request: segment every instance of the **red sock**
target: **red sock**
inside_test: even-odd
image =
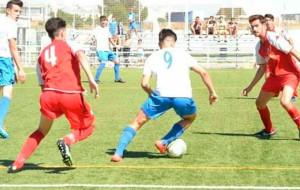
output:
[[[72,133],[71,133],[63,138],[63,139],[66,143],[69,147],[70,146],[74,143],[85,139],[89,136],[94,132],[94,127],[89,127],[85,129],[76,130],[72,130]]]
[[[266,132],[269,133],[273,131],[274,129],[271,121],[270,114],[268,107],[267,107],[264,109],[258,110],[262,121],[265,127]]]
[[[37,130],[31,134],[27,139],[22,148],[17,158],[13,164],[17,166],[17,168],[22,168],[26,159],[31,155],[38,146],[41,141],[44,137],[44,135],[39,131]]]
[[[300,117],[298,109],[297,109],[294,105],[292,109],[288,111],[288,113],[295,123],[297,126],[299,130],[300,128]]]

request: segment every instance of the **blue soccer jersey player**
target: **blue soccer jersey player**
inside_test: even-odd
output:
[[[209,92],[209,100],[210,104],[217,101],[218,97],[214,89],[210,76],[206,71],[198,65],[196,60],[191,57],[188,53],[180,49],[174,48],[177,38],[176,34],[171,29],[162,29],[159,34],[159,45],[161,49],[150,56],[145,63],[141,84],[143,89],[149,96],[142,106],[136,117],[132,121],[130,124],[125,127],[116,150],[111,159],[114,162],[119,162],[123,160],[123,152],[132,140],[136,133],[145,123],[151,119],[155,119],[165,113],[169,109],[173,108],[180,117],[180,120],[174,124],[172,128],[162,139],[155,142],[155,145],[162,154],[166,154],[166,148],[168,144],[183,134],[186,129],[192,124],[196,117],[196,106],[192,96],[192,88],[189,74],[191,69],[192,70],[200,75]],[[157,78],[157,82],[155,90],[153,91],[150,86],[150,80],[153,75]]]

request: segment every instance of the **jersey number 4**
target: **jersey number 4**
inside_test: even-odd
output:
[[[46,48],[45,55],[45,61],[51,63],[52,66],[55,66],[56,65],[56,61],[57,59],[55,53],[55,46],[50,46],[50,53],[48,48],[47,50]]]

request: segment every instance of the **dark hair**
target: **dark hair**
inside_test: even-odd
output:
[[[6,8],[10,8],[8,9],[12,8],[12,5],[17,5],[22,8],[23,6],[23,2],[20,0],[11,0],[7,3]]]
[[[60,29],[65,28],[66,26],[66,22],[62,19],[58,17],[56,18],[52,18],[48,19],[45,25],[45,28],[47,32],[49,37],[52,39],[56,36]]]
[[[159,43],[162,43],[165,38],[169,36],[172,36],[175,40],[176,42],[177,40],[177,35],[170,29],[162,29],[159,34]]]
[[[104,19],[107,20],[107,17],[103,15],[101,16],[100,17],[100,21]]]
[[[249,17],[249,23],[251,23],[256,20],[260,20],[260,23],[263,23],[261,24],[265,23],[265,17],[261,15],[253,15]]]
[[[274,16],[271,14],[265,14],[264,18],[265,17],[266,18],[270,18],[273,22],[274,20]]]

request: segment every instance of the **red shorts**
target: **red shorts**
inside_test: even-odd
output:
[[[84,99],[82,94],[71,94],[54,91],[43,91],[40,97],[40,106],[41,106],[40,110],[42,114],[46,117],[51,119],[55,119],[59,117],[64,114],[69,121],[72,129],[78,130],[79,129],[83,129],[87,128],[91,126],[95,119],[92,111],[90,106]]]
[[[298,95],[297,90],[299,81],[299,77],[297,75],[291,74],[290,75],[286,75],[279,77],[271,75],[267,78],[261,90],[267,92],[272,92],[276,94],[276,96],[278,96],[280,92],[281,91],[282,91],[284,86],[289,86],[293,88],[294,90],[294,96],[296,96]]]

